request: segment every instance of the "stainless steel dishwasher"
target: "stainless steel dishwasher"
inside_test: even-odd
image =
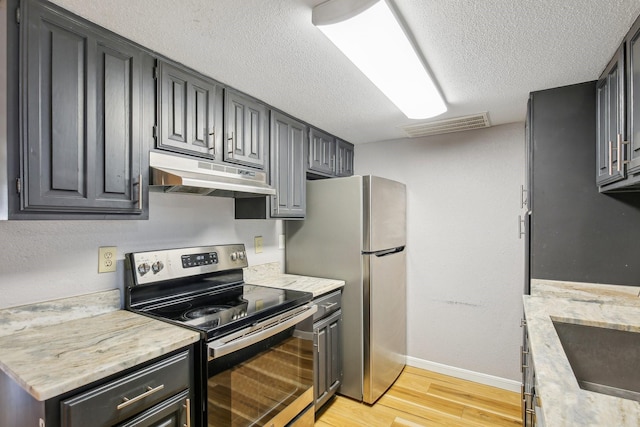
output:
[[[314,372],[314,400],[316,412],[334,395],[341,385],[343,377],[342,354],[342,326],[341,289],[318,297],[311,302],[317,306],[317,311],[313,317]]]

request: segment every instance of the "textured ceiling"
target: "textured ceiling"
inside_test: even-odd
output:
[[[360,143],[402,138],[406,135],[398,127],[413,124],[353,66],[311,23],[311,8],[324,0],[53,0],[58,4],[120,34],[351,142]],[[441,88],[450,110],[434,120],[488,111],[492,125],[524,121],[528,92],[596,79],[605,66],[640,11],[640,0],[395,0],[395,4],[414,36]]]

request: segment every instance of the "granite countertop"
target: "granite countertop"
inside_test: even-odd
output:
[[[640,333],[640,305],[639,288],[635,287],[544,281],[532,281],[532,295],[523,297],[531,350],[536,374],[537,394],[540,399],[545,425],[549,427],[564,426],[597,426],[636,427],[640,426],[640,402],[611,396],[580,389],[552,322],[557,321],[624,330]]]
[[[0,369],[38,400],[43,401],[176,350],[198,341],[201,336],[196,332],[130,312],[119,309],[119,290],[96,294],[0,310]],[[82,302],[93,301],[82,317]],[[47,320],[49,324],[43,325],[43,318]],[[114,291],[118,297],[114,298]]]
[[[304,291],[312,293],[314,298],[345,286],[345,282],[341,280],[286,274],[282,274],[278,263],[265,264],[250,267],[244,270],[244,281],[249,284],[277,288]]]

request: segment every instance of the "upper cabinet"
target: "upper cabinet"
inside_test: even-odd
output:
[[[340,140],[326,133],[312,127],[309,132],[308,157],[307,171],[311,177],[334,177],[349,176],[353,175],[354,155],[354,149],[353,145],[345,141]]]
[[[308,169],[310,172],[314,172],[330,176],[335,174],[335,157],[336,153],[335,138],[315,128],[311,128],[309,134],[309,140]]]
[[[230,89],[225,89],[225,122],[224,161],[267,171],[269,150],[268,141],[268,108],[263,104],[245,95]]]
[[[342,177],[343,176],[349,176],[353,175],[354,171],[354,146],[347,142],[337,139],[336,140],[336,176]]]
[[[306,182],[305,167],[308,131],[308,126],[282,113],[272,110],[270,114],[270,174],[271,184],[276,190],[276,195],[268,197],[239,198],[235,199],[235,219],[264,219],[269,218],[300,219],[305,217],[306,211]]]
[[[597,82],[596,96],[597,106],[597,170],[596,181],[601,191],[640,191],[640,43],[640,17],[634,24]]]
[[[624,176],[623,144],[625,129],[625,122],[624,111],[625,106],[624,63],[624,46],[621,46],[606,68],[597,83],[596,89],[597,121],[597,157],[598,167],[597,184],[602,185],[621,180]]]
[[[154,94],[148,92],[154,83],[143,84],[145,70],[152,77],[153,60],[141,50],[112,34],[44,2],[24,1],[21,12],[20,35],[20,78],[23,88],[19,102],[23,117],[21,140],[20,172],[16,187],[19,203],[14,204],[13,218],[49,218],[66,217],[91,218],[97,214],[114,218],[148,219],[147,187],[148,165],[145,140],[149,135],[141,128],[146,118],[143,101]]]
[[[158,107],[159,133],[157,141],[158,148],[190,154],[208,158],[214,160],[217,154],[216,149],[222,139],[222,88],[216,82],[177,66],[172,65],[164,61],[159,60],[157,69],[158,83]]]
[[[304,218],[306,211],[306,201],[305,150],[308,132],[306,126],[298,121],[278,112],[271,111],[271,163],[272,167],[271,182],[277,192],[276,196],[272,196],[271,217]]]

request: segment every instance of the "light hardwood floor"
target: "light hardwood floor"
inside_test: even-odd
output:
[[[340,396],[334,399],[316,415],[315,427],[374,427],[461,426],[465,427],[478,426],[496,427],[501,426],[522,426],[520,394],[411,367],[406,367],[393,386],[373,405],[368,405]]]

